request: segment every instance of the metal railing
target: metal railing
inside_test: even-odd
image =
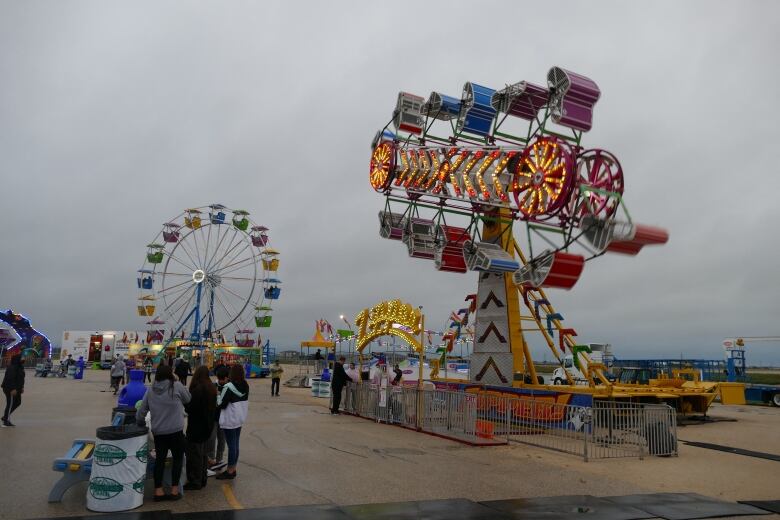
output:
[[[676,412],[672,407],[665,405],[596,401],[592,407],[577,406],[556,402],[553,395],[528,397],[500,395],[483,392],[466,392],[416,388],[407,386],[379,386],[365,383],[348,385],[344,390],[344,409],[353,414],[380,422],[398,425],[469,442],[507,441],[527,444],[581,456],[584,460],[623,457],[666,456],[677,455],[677,435]]]

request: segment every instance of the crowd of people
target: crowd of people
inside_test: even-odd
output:
[[[139,405],[136,416],[139,425],[146,425],[148,418],[157,460],[167,460],[171,456],[171,486],[167,494],[163,487],[164,464],[154,465],[154,501],[181,499],[178,483],[183,471],[186,476],[185,490],[199,490],[206,486],[209,476],[221,480],[236,479],[241,431],[248,414],[249,387],[243,366],[219,364],[213,368],[216,381],[212,381],[209,368],[199,363],[190,377],[192,366],[183,358],[165,360],[156,366],[151,358],[146,358],[139,367],[144,370],[144,380],[151,383]],[[15,355],[6,370],[1,386],[7,400],[1,426],[13,426],[10,415],[20,406],[25,381],[24,362],[21,355]],[[333,364],[331,414],[339,414],[343,389],[351,382],[369,379],[369,373],[358,370],[353,362],[346,369],[343,355]],[[110,369],[111,387],[115,393],[125,381],[127,365],[121,356],[117,356]],[[278,396],[283,369],[277,360],[270,366],[271,396]],[[400,384],[402,372],[395,364],[391,384]],[[383,365],[370,379],[383,379],[386,369]],[[227,450],[227,461],[223,458]]]
[[[197,367],[192,375],[189,385],[185,386],[189,372],[185,373],[178,363],[175,369],[165,363],[160,363],[156,369],[151,387],[145,394],[136,415],[139,425],[144,425],[149,414],[157,460],[167,460],[169,452],[172,460],[171,488],[167,494],[163,487],[164,464],[155,465],[154,476],[154,501],[181,499],[178,483],[184,470],[186,477],[185,490],[199,490],[206,486],[209,475],[221,480],[236,478],[241,430],[248,413],[249,386],[245,380],[244,369],[241,365],[219,365],[215,367],[216,382],[212,381],[207,367],[202,365]],[[227,461],[222,460],[227,447]],[[183,463],[186,453],[186,468]]]

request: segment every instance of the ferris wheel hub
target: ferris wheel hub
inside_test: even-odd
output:
[[[203,282],[206,278],[206,274],[203,270],[199,269],[195,271],[194,271],[192,275],[192,279],[195,284],[199,284]]]

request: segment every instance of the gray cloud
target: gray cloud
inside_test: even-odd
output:
[[[409,259],[400,245],[378,238],[376,216],[383,203],[366,182],[370,138],[390,117],[397,91],[459,93],[465,80],[496,86],[525,79],[542,83],[549,66],[560,65],[593,77],[603,91],[586,145],[607,148],[619,157],[626,173],[626,200],[636,220],[669,228],[672,238],[666,247],[645,250],[636,258],[606,256],[588,264],[580,283],[570,292],[550,292],[555,304],[584,340],[612,342],[623,357],[678,355],[718,357],[723,336],[776,334],[778,313],[775,227],[780,215],[776,199],[780,178],[776,176],[779,102],[776,93],[778,35],[772,24],[780,10],[774,2],[558,2],[541,8],[533,2],[442,2],[275,2],[183,3],[19,2],[0,6],[0,170],[3,211],[0,307],[17,309],[57,340],[64,329],[140,329],[143,321],[135,316],[135,272],[159,226],[184,208],[217,202],[251,211],[254,219],[272,228],[273,246],[282,251],[284,291],[275,316],[271,340],[290,347],[311,334],[313,320],[349,314],[388,296],[424,305],[430,323],[442,323],[476,285],[476,276],[437,273],[429,262]],[[776,344],[752,347],[748,361],[780,361]]]

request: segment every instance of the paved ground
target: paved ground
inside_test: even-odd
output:
[[[435,437],[348,416],[329,416],[325,399],[311,398],[307,390],[282,388],[282,397],[271,398],[269,380],[253,380],[250,384],[250,416],[242,437],[239,477],[227,485],[212,479],[205,490],[188,493],[184,500],[174,503],[146,503],[141,510],[168,509],[178,512],[309,504],[353,504],[447,498],[466,498],[478,501],[556,495],[590,494],[598,496],[656,492],[693,492],[729,500],[780,498],[778,479],[780,462],[681,445],[679,458],[618,459],[584,463],[575,457],[520,445],[477,449]],[[94,436],[95,428],[108,423],[115,400],[107,390],[108,372],[87,372],[85,381],[29,377],[22,408],[12,417],[17,427],[0,429],[0,470],[5,479],[0,497],[0,518],[30,518],[84,514],[86,484],[71,488],[60,505],[46,503],[47,492],[60,475],[50,469],[52,460],[66,452],[74,438]],[[739,422],[720,422],[681,428],[680,439],[710,442],[780,455],[780,409],[760,407],[715,407],[712,416],[737,418]]]

